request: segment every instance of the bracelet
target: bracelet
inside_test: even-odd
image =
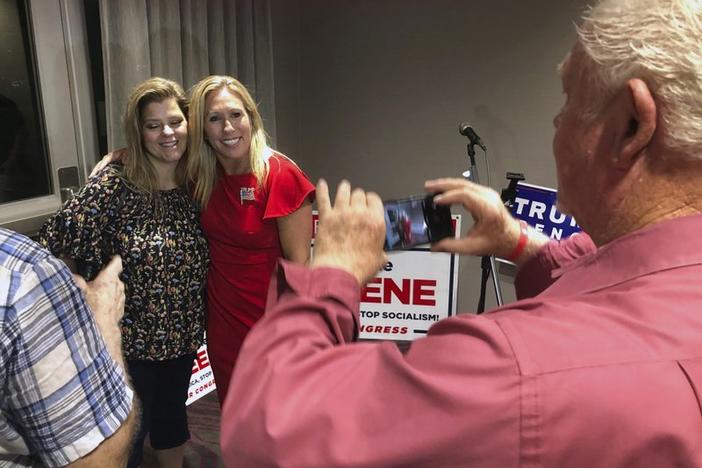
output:
[[[520,220],[520,236],[517,244],[514,249],[506,258],[509,261],[514,262],[523,252],[527,244],[529,235],[528,234],[528,224],[524,220]]]

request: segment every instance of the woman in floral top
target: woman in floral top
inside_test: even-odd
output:
[[[85,187],[43,226],[40,237],[53,254],[71,260],[75,269],[90,280],[114,254],[122,257],[126,297],[125,312],[122,322],[122,343],[131,378],[142,405],[142,421],[138,440],[127,465],[134,468],[141,463],[143,443],[147,432],[161,466],[182,466],[184,444],[189,438],[185,406],[194,355],[203,338],[205,315],[204,289],[208,264],[207,245],[199,224],[199,213],[185,189],[185,154],[187,146],[186,97],[179,84],[160,78],[153,78],[136,87],[130,96],[124,120],[128,147],[124,165],[112,164],[88,181]]]

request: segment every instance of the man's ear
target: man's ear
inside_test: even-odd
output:
[[[635,161],[637,157],[650,143],[657,127],[657,110],[656,103],[648,86],[642,79],[629,79],[624,91],[629,102],[629,120],[626,132],[623,138],[617,161],[620,165],[629,166]]]

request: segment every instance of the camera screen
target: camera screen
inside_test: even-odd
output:
[[[385,202],[386,241],[385,246],[386,250],[409,248],[413,246],[430,242],[429,234],[424,214],[424,197],[418,197],[401,200]]]

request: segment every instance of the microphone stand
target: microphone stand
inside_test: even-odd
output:
[[[496,262],[494,256],[483,256],[481,260],[481,283],[480,296],[477,310],[477,314],[484,312],[485,306],[485,296],[487,281],[492,272],[496,301],[498,306],[503,306],[502,289],[496,274]],[[476,143],[471,140],[467,145],[467,151],[470,162],[469,170],[463,174],[465,178],[479,185],[479,177],[475,160],[475,151],[474,147]],[[489,169],[488,171],[488,180],[489,178]]]

